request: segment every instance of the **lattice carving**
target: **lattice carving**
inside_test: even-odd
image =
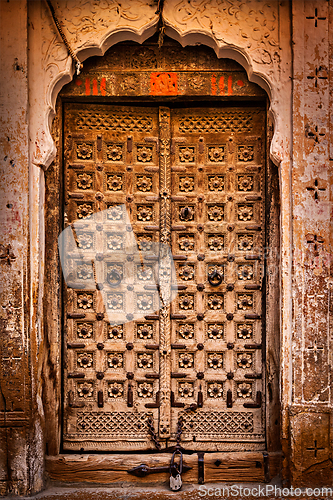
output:
[[[191,435],[195,434],[204,437],[210,435],[222,437],[226,436],[252,433],[254,428],[253,418],[253,414],[244,412],[230,412],[206,411],[191,414],[187,413],[182,413],[183,421],[183,434],[186,435],[187,433]]]
[[[125,439],[129,437],[146,437],[148,433],[147,419],[151,416],[151,413],[137,412],[139,413],[115,412],[78,412],[77,423],[77,430],[89,435],[111,435],[117,437],[122,437]]]
[[[241,132],[243,133],[252,131],[253,125],[253,114],[245,112],[239,112],[235,113],[227,112],[214,115],[215,116],[184,116],[179,118],[179,131],[183,133],[204,133]]]
[[[114,110],[112,114],[107,111],[95,111],[83,110],[85,111],[78,112],[77,115],[75,124],[78,130],[110,130],[118,132],[150,132],[153,128],[153,119],[148,116],[135,114],[135,116],[128,112]]]

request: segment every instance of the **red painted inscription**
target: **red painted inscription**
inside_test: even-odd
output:
[[[165,73],[155,72],[151,73],[150,80],[150,95],[178,95],[178,87],[177,83],[178,81],[178,77],[177,73]]]

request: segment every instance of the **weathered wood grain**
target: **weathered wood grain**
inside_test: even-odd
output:
[[[144,479],[131,475],[126,471],[143,464],[152,467],[161,467],[170,465],[171,454],[162,454],[148,455],[139,454],[131,455],[114,455],[110,456],[100,455],[96,456],[88,455],[84,456],[76,455],[61,455],[53,457],[46,457],[46,469],[50,478],[58,481],[71,482],[89,482],[93,483],[130,482],[142,483],[163,482],[168,480],[169,474],[165,473],[148,474]],[[205,453],[205,482],[244,481],[264,482],[263,454],[259,452],[249,453]],[[184,456],[184,463],[193,468],[183,475],[183,483],[198,483],[198,455],[194,454]],[[281,453],[271,453],[269,455],[271,478],[280,471]],[[218,466],[214,463],[218,460],[222,463]]]

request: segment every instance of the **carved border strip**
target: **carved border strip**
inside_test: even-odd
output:
[[[160,253],[160,268],[159,272],[160,292],[161,299],[163,304],[169,304],[162,307],[160,311],[160,411],[159,430],[160,436],[164,439],[170,437],[170,426],[171,412],[170,399],[171,355],[170,332],[171,327],[170,312],[171,276],[170,272],[171,268],[171,257],[168,250],[171,238],[171,201],[170,197],[171,189],[171,171],[170,148],[171,137],[170,126],[170,109],[165,107],[159,107],[160,136],[160,236],[161,246]]]

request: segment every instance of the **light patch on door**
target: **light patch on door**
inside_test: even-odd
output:
[[[142,319],[147,316],[157,314],[159,310],[172,302],[178,293],[175,267],[170,246],[155,240],[150,234],[144,235],[134,233],[129,214],[124,204],[113,205],[106,210],[95,213],[91,213],[87,216],[77,220],[68,226],[60,235],[58,239],[59,254],[64,277],[67,287],[78,291],[82,294],[99,294],[99,309],[104,309],[104,317],[114,325]]]

